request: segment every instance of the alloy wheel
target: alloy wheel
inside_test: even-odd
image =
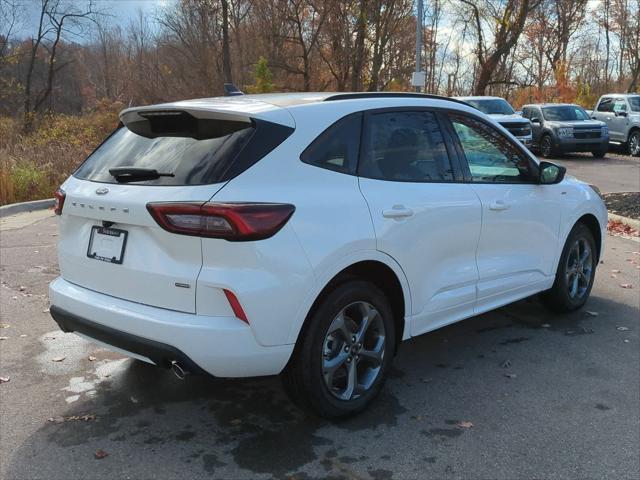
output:
[[[550,157],[552,149],[551,140],[548,136],[545,136],[542,141],[541,148],[541,152],[544,157]]]
[[[586,239],[579,237],[572,246],[567,259],[566,271],[565,272],[569,297],[574,300],[581,299],[587,292],[589,288],[593,271],[593,258],[591,249]]]
[[[640,134],[638,133],[634,133],[629,140],[629,148],[630,154],[636,156],[640,155]]]
[[[350,304],[341,310],[332,322],[324,338],[322,356],[322,366],[325,385],[333,396],[344,401],[354,400],[371,389],[379,375],[382,367],[385,351],[386,339],[384,323],[382,316],[374,306],[364,301],[358,301]]]

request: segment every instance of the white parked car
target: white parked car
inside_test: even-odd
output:
[[[286,389],[296,402],[326,417],[346,416],[364,409],[379,392],[399,342],[543,291],[544,303],[563,313],[582,307],[589,295],[605,235],[607,212],[597,190],[566,175],[563,167],[539,161],[500,125],[477,110],[453,99],[415,94],[306,94],[241,95],[126,109],[120,114],[121,126],[96,149],[58,191],[60,277],[50,284],[51,314],[63,331],[74,332],[138,359],[174,369],[178,375],[203,371],[215,376],[236,377],[282,374]]]

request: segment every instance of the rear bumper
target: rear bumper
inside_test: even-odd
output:
[[[159,366],[168,367],[173,359],[193,373],[204,372],[220,377],[246,377],[279,374],[285,366],[293,350],[294,345],[286,345],[266,347],[258,344],[250,327],[234,317],[218,317],[190,314],[144,305],[94,292],[58,278],[50,284],[51,315],[63,331],[74,332],[137,358],[144,358]]]

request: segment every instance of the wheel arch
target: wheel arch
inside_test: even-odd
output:
[[[572,229],[579,224],[583,224],[589,229],[593,236],[596,244],[597,252],[597,262],[600,258],[602,253],[602,229],[599,222],[595,216],[590,213],[588,213],[581,216],[575,223]]]
[[[322,281],[318,281],[310,302],[304,302],[309,306],[303,309],[299,319],[293,327],[289,335],[291,343],[297,343],[298,338],[303,334],[310,318],[320,303],[331,291],[344,282],[355,279],[370,281],[383,291],[387,296],[394,314],[394,322],[396,330],[396,348],[401,341],[407,338],[410,330],[407,324],[407,318],[411,312],[411,298],[407,281],[403,271],[400,267],[391,257],[376,251],[376,254],[368,258],[353,259],[349,262],[341,262],[340,267],[332,269],[332,274],[325,274]]]

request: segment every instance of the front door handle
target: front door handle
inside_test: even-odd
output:
[[[499,211],[506,210],[510,208],[510,205],[503,200],[495,200],[490,203],[489,208],[490,210]]]
[[[404,218],[409,217],[413,215],[413,210],[405,207],[401,205],[395,205],[390,209],[383,210],[382,215],[386,218]]]

